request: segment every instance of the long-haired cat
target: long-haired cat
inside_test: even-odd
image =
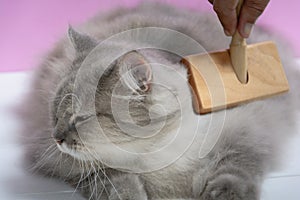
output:
[[[295,89],[299,84],[299,75],[290,56],[280,47],[280,52],[291,87],[289,93],[261,101],[252,102],[235,108],[204,115],[198,115],[193,112],[192,99],[192,91],[188,84],[186,68],[180,63],[181,55],[177,55],[191,40],[201,45],[205,50],[210,51],[227,48],[230,38],[225,37],[216,18],[202,13],[179,9],[165,5],[147,4],[128,9],[120,9],[97,16],[78,28],[69,27],[68,33],[47,56],[36,71],[31,90],[22,107],[23,133],[26,137],[22,142],[26,144],[26,162],[29,169],[44,175],[58,178],[72,185],[86,197],[92,199],[192,199],[215,200],[250,200],[259,199],[261,185],[265,175],[275,167],[282,148],[293,132],[298,94]],[[256,42],[274,38],[259,30],[254,30],[249,42]],[[173,53],[167,50],[170,46],[176,48]],[[189,53],[197,53],[198,49],[192,49]],[[167,47],[161,49],[155,46]]]

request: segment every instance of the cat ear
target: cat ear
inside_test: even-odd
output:
[[[152,70],[151,66],[142,55],[135,51],[133,51],[124,55],[120,60],[118,64],[120,68],[120,75],[121,73],[123,83],[130,89],[135,92],[146,92],[150,90],[151,83],[152,77]]]
[[[90,50],[97,46],[97,41],[89,36],[85,34],[80,33],[75,30],[70,26],[69,25],[68,34],[69,38],[74,47],[77,52],[81,53],[87,50]]]

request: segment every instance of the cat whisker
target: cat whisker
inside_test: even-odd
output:
[[[61,152],[57,159],[56,159],[53,171],[52,172],[51,177],[53,177],[55,172],[58,165],[60,165],[60,169],[61,169],[62,155],[64,153]]]
[[[29,168],[33,171],[38,172],[46,163],[45,161],[52,157],[52,156],[58,152],[57,147],[56,149],[55,144],[51,145],[50,145],[42,155],[40,160],[31,167]]]
[[[44,157],[46,155],[47,151],[48,151],[52,148],[56,148],[56,144],[51,144],[40,157]]]
[[[75,164],[76,159],[75,161],[75,157],[71,157],[73,158],[71,169],[69,173],[68,172],[67,176],[68,178],[71,174]]]
[[[91,182],[90,185],[91,187],[92,185],[91,189],[92,188],[91,194],[90,195],[89,200],[92,199],[92,198],[95,192],[95,199],[97,199],[97,193],[94,191],[96,191],[97,183],[96,185],[96,180],[94,180],[94,184],[93,186]],[[94,176],[95,178],[95,175]]]
[[[72,197],[74,195],[78,188],[81,182],[84,175],[84,168],[82,162],[82,160],[79,160],[79,164],[81,169],[82,169],[82,172],[81,172],[79,180],[73,192]]]
[[[102,184],[103,188],[100,193],[99,197],[101,197],[102,194],[105,189],[106,194],[108,194],[108,190],[107,192],[105,184],[101,179],[101,175],[100,177],[98,171],[97,172],[95,165],[94,167],[93,163],[91,163],[94,169],[95,173],[94,177],[95,175],[95,179],[96,187],[97,189],[97,179],[98,177],[101,184]],[[96,194],[97,194],[97,190],[96,190]],[[97,165],[96,162],[95,164]],[[101,171],[101,168],[100,169]],[[104,180],[105,182],[105,179]]]
[[[92,192],[91,190],[92,194],[91,197],[95,194],[97,199],[97,196],[101,195],[105,189],[106,193],[107,193],[107,191],[105,187],[105,185],[101,179],[101,177],[96,169],[95,165],[94,167],[94,162],[90,162],[90,167],[91,171],[89,172],[93,171],[94,173],[94,177],[93,184],[94,182],[94,187],[92,187],[93,185],[90,179],[90,177],[88,177],[89,184],[91,188]],[[97,185],[97,181],[98,177],[103,187],[103,189],[101,190],[99,194],[98,195],[97,187],[98,189]],[[85,156],[89,157],[89,160],[94,160],[91,155],[87,155]],[[91,153],[90,149],[85,146],[85,149],[91,154]],[[91,173],[87,174],[90,176]],[[96,187],[96,192],[95,190]]]
[[[87,172],[85,172],[85,168],[88,169],[87,164],[84,160],[80,159],[79,162],[80,160],[80,164],[82,169],[81,176],[77,184],[73,194],[75,194],[75,193],[79,187],[80,184],[82,184],[80,188],[84,188],[85,187],[90,186],[89,176],[91,175],[92,171],[91,167],[88,172],[86,169]],[[84,180],[87,180],[88,182],[88,184],[86,185],[84,185]]]
[[[89,200],[93,195],[94,187],[90,179],[91,179],[91,176],[90,175],[92,174],[92,170],[94,169],[90,168],[89,175],[88,173],[87,180],[89,188],[91,194]]]
[[[32,135],[28,136],[24,135],[19,135],[15,137],[18,139],[23,139],[18,143],[21,143],[22,146],[24,142],[27,145],[31,145],[35,142],[32,141],[35,139],[42,139],[38,141],[39,143],[44,142],[46,141],[43,141],[44,139],[47,140],[46,143],[47,141],[48,143],[48,139],[52,139],[52,137],[49,133],[49,135],[45,134],[44,136],[38,136]],[[22,140],[29,141],[32,143],[25,142]]]
[[[23,144],[18,143],[17,145],[19,145],[19,147],[27,149],[28,148],[32,147],[32,144],[26,143],[28,144],[22,143]],[[26,140],[24,139],[28,139],[28,138],[24,138],[22,141],[22,142]],[[46,143],[45,144],[46,146]]]
[[[46,140],[53,139],[53,137],[51,136],[46,136],[48,137],[42,136],[17,136],[19,137],[17,138],[30,140],[35,139],[42,139]],[[27,145],[31,145],[33,144],[29,144]]]
[[[115,191],[118,197],[121,199],[120,195],[117,190],[116,188],[110,179],[106,174],[104,170],[102,168],[104,167],[102,167],[96,163],[95,163],[98,167],[98,168],[102,173],[103,174],[105,179],[104,180],[104,181],[107,180]],[[94,157],[95,160],[99,160],[101,164],[102,163],[103,163],[98,157],[96,158],[93,156],[98,153],[94,152],[91,152],[91,150],[89,148],[85,147],[90,154],[91,157]],[[103,185],[107,194],[109,194],[105,187],[105,186],[104,182]]]
[[[51,174],[50,177],[54,177],[56,169],[57,169],[57,167],[61,161],[60,162],[61,157],[59,156],[58,156],[55,161],[54,163],[55,163]]]
[[[33,170],[37,172],[41,170],[47,162],[45,161],[47,160],[51,157],[56,153],[57,153],[54,149],[53,152],[48,156],[44,158],[36,164],[33,168]],[[52,169],[48,169],[47,172],[50,170]]]
[[[107,192],[105,181],[107,180],[112,187],[115,191],[119,198],[121,199],[119,194],[116,188],[110,179],[106,174],[105,171],[105,167],[101,166],[102,163],[103,166],[103,163],[99,156],[97,156],[97,152],[94,151],[89,148],[81,138],[79,134],[79,139],[83,146],[89,154],[85,155],[86,156],[88,157],[88,160],[92,160],[91,164],[90,162],[91,167],[96,175],[96,177],[94,177],[94,181],[96,185],[97,183],[97,178],[98,176],[99,180],[103,186],[103,190],[105,190],[106,194],[109,194],[108,190]],[[97,169],[100,170],[104,177],[103,182],[101,179],[98,172],[95,167],[94,164],[98,167]],[[95,190],[95,186],[94,188],[92,191],[91,198],[94,194],[95,193],[97,197],[97,191],[93,191]],[[88,178],[89,183],[91,184],[91,182],[89,176],[87,176]],[[95,160],[100,162],[101,163],[100,165],[96,162],[95,161]],[[85,176],[82,180],[86,179],[86,177]],[[101,191],[101,195],[102,193],[104,191]]]

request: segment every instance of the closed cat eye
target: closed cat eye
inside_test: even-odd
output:
[[[77,123],[83,122],[93,117],[95,115],[82,115],[80,116],[76,116],[74,120],[75,125]]]

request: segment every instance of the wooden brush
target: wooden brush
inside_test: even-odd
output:
[[[193,89],[194,97],[194,108],[197,113],[203,114],[240,105],[251,101],[258,100],[280,94],[289,91],[289,86],[280,59],[275,43],[269,41],[257,44],[247,45],[244,39],[236,32],[233,37],[231,42],[230,49],[223,51],[215,52],[207,54],[202,54],[187,56],[181,60],[187,66],[189,74],[189,82]],[[242,2],[240,0],[237,12],[239,12]]]

